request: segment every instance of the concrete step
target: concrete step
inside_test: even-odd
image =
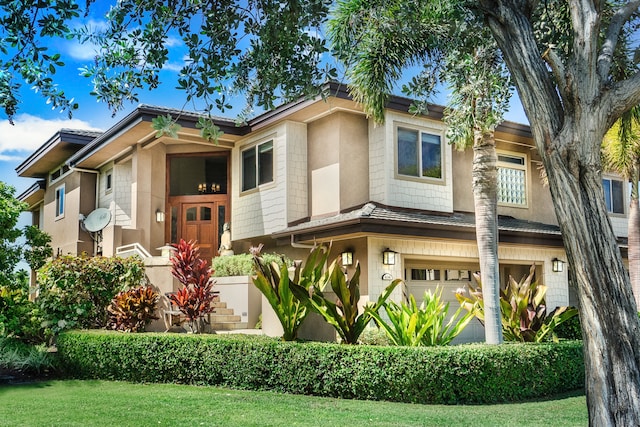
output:
[[[217,307],[213,310],[212,314],[219,315],[232,315],[234,314],[234,310],[230,308],[222,307]]]
[[[209,325],[210,330],[216,331],[221,330],[227,331],[231,330],[235,330],[246,329],[248,328],[247,322],[215,322],[211,321],[213,322]]]
[[[222,302],[218,301],[216,302],[212,302],[211,305],[212,307],[217,308],[227,308],[227,304],[226,302]]]
[[[210,316],[210,320],[211,324],[218,323],[236,322],[240,322],[241,320],[241,316],[237,315],[223,314],[218,314],[212,313]]]

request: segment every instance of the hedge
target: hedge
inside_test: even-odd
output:
[[[57,342],[59,357],[68,374],[76,378],[227,386],[233,388],[359,399],[384,400],[415,403],[435,403],[454,404],[510,402],[552,395],[584,387],[584,371],[582,343],[577,341],[536,344],[508,344],[499,346],[471,345],[440,347],[395,347],[286,342],[259,336],[165,334],[127,334],[103,331],[70,331],[60,335]]]

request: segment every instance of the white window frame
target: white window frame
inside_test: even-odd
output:
[[[275,154],[275,146],[274,139],[272,138],[246,147],[240,151],[240,185],[241,193],[256,191],[264,186],[272,184],[275,182],[275,173],[276,169],[275,164],[276,159]],[[271,180],[260,182],[261,163],[260,160],[260,147],[271,143],[270,153],[271,151]],[[255,182],[249,187],[245,187],[245,167],[244,154],[250,151],[253,151],[255,161],[254,162],[252,171],[253,171],[255,178]]]
[[[395,127],[394,132],[395,172],[396,178],[406,180],[425,182],[433,182],[441,184],[445,183],[445,161],[444,138],[442,133],[436,130],[423,128],[402,123],[398,123]],[[418,168],[418,175],[413,175],[401,173],[399,169],[400,154],[398,146],[399,130],[403,130],[416,132],[418,135],[416,159]],[[422,175],[423,168],[422,165],[422,135],[424,134],[438,138],[440,150],[440,177],[432,177]]]
[[[528,208],[530,199],[529,192],[530,185],[529,180],[529,158],[526,153],[518,152],[513,152],[497,150],[498,186],[497,191],[498,201],[498,205],[501,206],[521,208]],[[501,200],[501,187],[499,179],[500,179],[500,169],[510,169],[524,172],[524,185],[523,196],[524,200],[521,203],[505,201]],[[522,159],[522,164],[519,164],[505,161],[500,159],[502,157],[504,158],[509,157]]]
[[[625,181],[618,177],[603,176],[602,179],[603,191],[603,195],[607,211],[610,215],[623,216],[626,214],[626,209],[627,203],[625,197]],[[620,187],[622,208],[622,212],[614,212],[613,200],[613,181],[619,182],[621,183]],[[611,206],[607,203],[607,199],[605,193],[606,189],[605,188],[604,181],[610,181],[609,187],[610,195],[609,199],[611,204]]]
[[[55,211],[55,220],[59,219],[64,218],[65,214],[66,195],[65,184],[63,184],[55,188],[55,196],[54,200],[55,206],[54,205]]]

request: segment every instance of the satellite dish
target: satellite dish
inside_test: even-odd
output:
[[[98,208],[90,213],[83,221],[84,227],[88,232],[97,232],[101,230],[107,226],[110,221],[111,217],[111,213],[109,209],[105,208]]]

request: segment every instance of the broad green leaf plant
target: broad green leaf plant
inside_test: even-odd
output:
[[[547,315],[545,297],[548,287],[535,281],[535,266],[531,266],[529,274],[517,282],[511,275],[505,289],[501,289],[500,301],[503,332],[505,339],[509,341],[534,342],[540,342],[550,339],[556,339],[553,329],[578,314],[577,309],[570,307],[559,307]],[[461,292],[456,293],[456,297],[463,307],[470,311],[475,311],[475,315],[484,325],[484,303],[479,285],[477,289],[469,284],[469,296]],[[480,285],[480,278],[476,273],[475,277]]]
[[[260,247],[253,250],[256,274],[253,278],[254,284],[265,297],[273,309],[283,328],[283,341],[296,341],[299,328],[309,312],[309,302],[301,300],[294,295],[292,288],[296,286],[307,292],[314,289],[321,278],[328,256],[328,250],[321,245],[312,250],[303,267],[299,263],[295,263],[295,269],[291,275],[285,261],[280,264],[274,262],[266,263],[260,255]]]
[[[430,290],[425,292],[423,302],[418,306],[414,296],[410,295],[408,304],[404,303],[398,304],[392,301],[387,301],[382,305],[389,320],[385,320],[379,311],[373,311],[370,307],[366,309],[371,315],[377,324],[387,335],[393,344],[403,346],[440,346],[447,345],[458,336],[475,316],[475,308],[462,314],[465,310],[462,306],[446,321],[450,304],[442,302],[442,289],[438,287],[433,294]]]
[[[300,300],[310,305],[312,309],[320,315],[331,325],[335,328],[344,343],[349,344],[356,344],[361,334],[373,317],[371,312],[377,312],[389,297],[397,285],[402,281],[398,279],[394,280],[382,293],[375,304],[362,311],[358,307],[360,296],[359,280],[360,276],[360,267],[358,262],[352,277],[348,279],[338,264],[339,259],[335,259],[314,287],[295,286],[292,291]],[[335,297],[324,293],[327,283]]]

